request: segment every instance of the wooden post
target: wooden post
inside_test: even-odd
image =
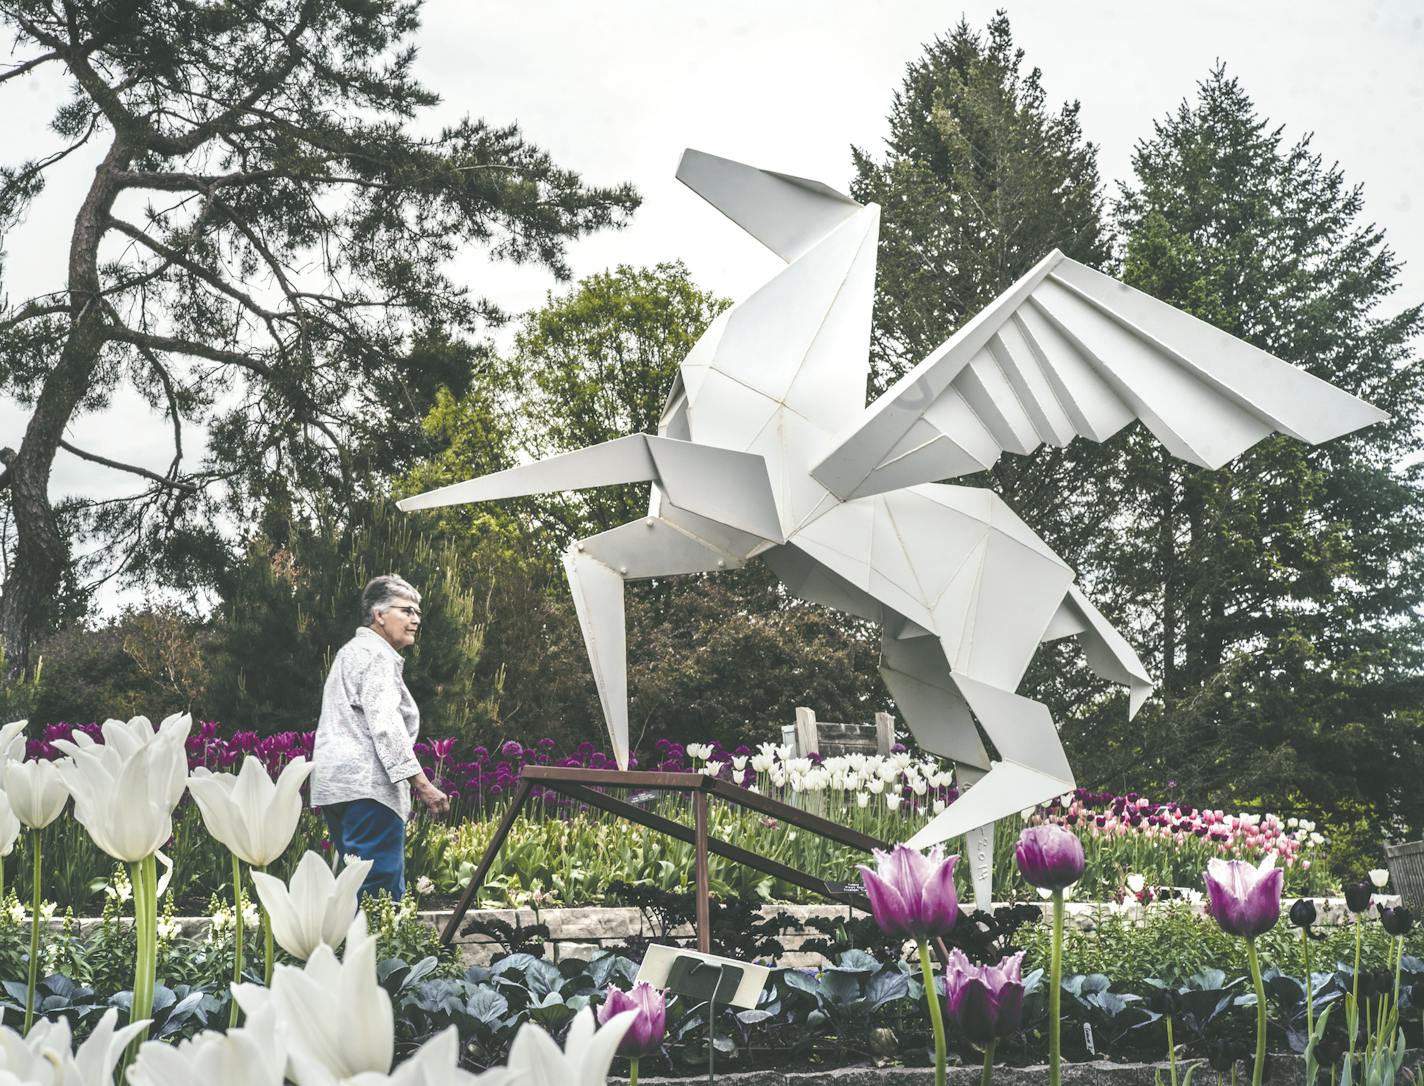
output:
[[[693,793],[695,844],[695,863],[697,942],[698,950],[703,953],[710,953],[710,882],[708,852],[708,797],[706,792],[699,790]]]
[[[875,721],[877,736],[877,751],[882,756],[888,755],[895,741],[894,734],[894,717],[887,712],[882,711],[875,713]]]
[[[812,753],[819,753],[819,744],[817,735],[816,716],[814,710],[806,707],[796,707],[797,756],[805,757]]]

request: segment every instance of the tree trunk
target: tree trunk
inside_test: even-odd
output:
[[[133,154],[122,134],[118,134],[98,169],[75,221],[68,261],[68,283],[71,327],[53,370],[44,382],[19,450],[8,470],[9,492],[17,533],[16,555],[0,594],[0,641],[3,645],[7,677],[13,680],[29,666],[32,645],[44,631],[47,611],[59,587],[68,562],[68,548],[49,501],[48,484],[58,444],[75,410],[90,385],[106,335],[97,252],[104,229],[102,225],[119,190],[115,175],[129,166]]]

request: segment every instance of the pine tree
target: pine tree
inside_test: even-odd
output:
[[[1218,472],[1176,462],[1138,427],[1127,437],[1120,516],[1084,566],[1110,611],[1135,617],[1162,690],[1130,732],[1090,711],[1076,743],[1079,760],[1136,787],[1173,778],[1190,795],[1352,820],[1376,843],[1385,834],[1424,827],[1424,718],[1419,711],[1424,643],[1424,497],[1419,420],[1424,402],[1424,374],[1411,349],[1424,323],[1419,304],[1397,305],[1398,263],[1379,228],[1362,220],[1363,194],[1313,150],[1308,136],[1291,144],[1257,112],[1239,83],[1220,67],[1134,151],[1134,177],[1116,203],[1127,281],[1386,409],[1393,420],[1315,449],[1283,436],[1263,442]]]
[[[1051,109],[1037,67],[1024,71],[1024,52],[1014,45],[1008,17],[999,12],[981,35],[962,21],[948,36],[929,43],[923,56],[911,64],[889,114],[890,133],[883,162],[854,147],[853,196],[882,206],[870,393],[879,394],[1054,248],[1090,265],[1103,267],[1111,256],[1095,147],[1082,137],[1076,101]],[[954,482],[993,487],[1071,564],[1111,507],[1100,498],[1099,479],[1109,475],[1113,454],[1081,441],[1066,449],[1045,447],[1029,457],[1005,455],[991,471]]]

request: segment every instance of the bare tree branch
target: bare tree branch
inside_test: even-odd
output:
[[[247,354],[212,347],[206,344],[176,337],[162,336],[141,332],[122,325],[108,325],[105,332],[109,339],[155,350],[189,355],[240,367],[270,378],[275,377],[275,371],[267,363]]]
[[[292,315],[276,312],[263,307],[249,295],[237,289],[216,273],[191,260],[180,251],[167,246],[131,224],[112,216],[106,220],[110,227],[142,244],[156,254],[165,258],[168,263],[180,266],[225,295],[238,302],[251,312],[267,321],[292,319]]]
[[[52,50],[51,51],[21,63],[0,75],[0,84],[20,76],[49,61],[61,59],[61,55],[58,51]]]
[[[61,438],[58,443],[60,447],[82,459],[97,463],[112,468],[141,476],[168,487],[190,493],[195,493],[198,488],[193,484],[169,478],[141,467],[120,462],[80,449]]]

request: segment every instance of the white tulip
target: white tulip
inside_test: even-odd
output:
[[[44,760],[28,761],[6,761],[0,773],[0,782],[9,798],[16,817],[29,829],[41,829],[53,822],[62,812],[70,796],[56,763]],[[5,740],[0,734],[0,745]]]
[[[945,800],[936,798],[933,802],[933,813],[936,814],[942,813],[946,806]]]
[[[0,758],[23,760],[25,753],[25,743],[23,735],[28,724],[28,720],[18,720],[6,724],[0,728]]]
[[[530,1022],[521,1027],[512,1044],[507,1067],[521,1086],[604,1086],[619,1044],[636,1017],[636,1011],[625,1011],[613,1017],[601,1028],[596,1028],[593,1009],[586,1007],[575,1016],[562,1051],[548,1034]]]
[[[715,776],[720,773],[725,763],[715,761],[711,761],[706,764],[705,769],[705,773]]]
[[[748,756],[744,755],[733,756],[731,760],[734,770],[744,770],[748,763]]]
[[[376,939],[368,933],[364,913],[358,913],[347,930],[344,956],[340,961],[330,945],[317,946],[303,968],[277,964],[270,989],[249,982],[233,986],[233,996],[249,1018],[271,1013],[277,1022],[286,1024],[287,1072],[301,1086],[313,1086],[320,1080],[310,1065],[318,1065],[338,1081],[367,1072],[388,1074],[394,1054],[394,1018],[390,996],[378,983],[376,969]]]
[[[1383,889],[1387,884],[1389,880],[1389,874],[1387,869],[1371,869],[1369,872],[1369,879],[1377,889]]]
[[[149,1024],[144,1020],[116,1030],[117,1010],[112,1008],[105,1013],[88,1039],[73,1051],[69,1021],[62,1016],[55,1019],[39,1018],[25,1038],[7,1027],[0,1027],[0,1084],[7,1086],[111,1086],[116,1065],[129,1041]]]
[[[867,808],[871,797],[869,792],[864,791],[856,792],[856,799],[857,807],[863,809]]]
[[[224,1033],[205,1031],[176,1045],[161,1041],[145,1041],[128,1075],[129,1086],[192,1086],[198,1082],[208,1086],[282,1086],[285,1080],[286,1056],[284,1033],[277,1028],[272,1007],[248,1018],[245,1027]]]
[[[299,1086],[477,1086],[514,1086],[522,1081],[518,1075],[505,1068],[496,1068],[478,1075],[458,1068],[460,1044],[456,1027],[451,1026],[425,1044],[407,1060],[388,1075],[372,1072],[364,1072],[348,1078],[338,1078],[321,1065],[300,1057],[293,1079]]]
[[[867,781],[867,787],[872,794],[881,794],[884,790],[886,786],[885,780],[881,777],[877,775]]]
[[[19,819],[15,816],[7,797],[4,793],[0,791],[0,857],[8,856],[13,851],[19,835],[21,826]]]
[[[171,751],[174,747],[183,756],[166,765],[168,773],[159,784],[170,809],[175,806],[186,788],[188,774],[185,745],[192,725],[191,716],[175,714],[163,720],[156,732],[147,717],[137,716],[125,722],[114,719],[107,720],[101,727],[104,743],[99,744],[85,732],[75,732],[71,740],[55,740],[53,746],[74,757],[80,752],[115,751],[125,758],[148,746],[160,743]]]
[[[734,769],[732,774],[733,780],[736,785],[741,785],[744,781],[746,777],[746,771],[743,769]]]
[[[885,802],[888,809],[895,812],[900,806],[903,798],[897,793],[885,794]]]
[[[301,787],[312,771],[312,764],[300,757],[288,762],[275,783],[259,758],[248,756],[237,774],[215,774],[204,768],[195,769],[187,786],[200,810],[209,833],[242,861],[254,867],[265,867],[279,858],[290,844],[302,812]]]
[[[325,861],[316,853],[308,850],[300,860],[288,887],[275,877],[254,870],[252,876],[257,894],[269,916],[274,938],[281,947],[294,957],[308,961],[319,946],[339,947],[356,913],[357,895],[372,865],[370,860],[347,859],[339,876],[334,875]]]
[[[155,734],[145,718],[139,717],[126,724],[111,720],[104,725],[105,744],[98,744],[78,732],[75,741],[54,741],[70,757],[56,764],[62,780],[75,799],[74,815],[101,850],[118,860],[134,864],[154,854],[172,835],[172,813],[187,783],[186,741],[192,718],[170,717]]]
[[[1129,873],[1126,878],[1126,884],[1128,889],[1134,894],[1139,894],[1145,889],[1145,877],[1138,873]]]

